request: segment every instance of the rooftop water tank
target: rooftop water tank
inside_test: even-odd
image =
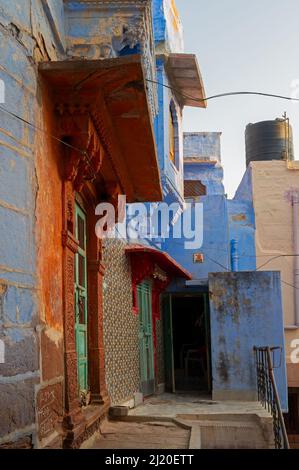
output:
[[[292,129],[288,119],[278,119],[274,120],[264,121],[253,124],[247,124],[245,135],[246,143],[246,165],[248,166],[251,161],[287,160],[294,160],[293,136]]]

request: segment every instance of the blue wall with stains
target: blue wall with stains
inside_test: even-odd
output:
[[[34,435],[35,410],[33,406],[39,384],[40,367],[39,358],[38,300],[36,270],[37,257],[36,236],[36,200],[38,185],[36,170],[35,131],[19,120],[0,109],[0,232],[1,236],[0,253],[0,339],[5,343],[5,363],[0,365],[0,393],[3,405],[0,411],[0,444],[9,435],[11,439],[21,436],[23,432]],[[37,63],[43,60],[56,60],[60,58],[65,46],[63,4],[63,0],[14,0],[0,0],[0,56],[1,60],[0,79],[5,83],[5,101],[0,107],[40,127],[40,104],[38,91]]]
[[[194,207],[195,204],[202,204],[203,212],[203,225],[196,228],[203,233],[203,244],[194,250],[185,249],[186,238],[178,239],[169,238],[164,241],[163,248],[186,269],[192,274],[194,280],[198,280],[207,285],[208,276],[210,272],[223,272],[232,270],[231,255],[231,246],[234,239],[237,252],[238,266],[239,271],[254,270],[256,266],[255,259],[255,224],[253,207],[249,200],[244,200],[241,194],[239,199],[228,200],[224,193],[223,178],[223,169],[221,165],[221,158],[220,133],[212,133],[202,132],[198,133],[184,133],[184,180],[200,181],[206,188],[206,195],[198,197],[192,201],[188,199]],[[183,282],[176,281],[169,290],[185,289]],[[203,263],[194,263],[194,256],[197,252],[203,254]],[[176,223],[181,225],[181,219]]]
[[[280,276],[280,272],[240,272],[236,273],[217,273],[209,275],[212,371],[213,383],[213,396],[216,400],[223,399],[251,399],[256,396],[256,372],[253,346],[259,347],[268,345],[282,347],[282,359],[280,365],[280,353],[276,352],[274,358],[274,365],[279,367],[275,369],[275,376],[282,407],[285,412],[288,408],[283,321]]]

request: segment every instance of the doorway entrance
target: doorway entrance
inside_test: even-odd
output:
[[[164,318],[165,352],[166,384],[168,390],[174,392],[195,392],[210,393],[211,387],[210,335],[209,314],[207,294],[191,295],[176,295],[170,294],[164,303]]]
[[[144,396],[147,396],[153,394],[155,389],[154,362],[153,330],[152,319],[152,286],[150,281],[144,281],[137,286],[137,295],[139,314],[139,339],[140,361],[140,370],[141,390]]]
[[[88,393],[88,354],[87,331],[88,315],[87,300],[87,251],[86,242],[87,238],[86,229],[86,214],[76,202],[75,207],[75,222],[76,220],[75,233],[76,237],[79,242],[78,251],[75,256],[75,330],[78,372],[78,379],[79,395]]]

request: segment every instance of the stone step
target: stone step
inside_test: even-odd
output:
[[[156,422],[144,422],[140,423],[117,421],[105,421],[100,428],[100,433],[98,437],[93,443],[92,448],[102,449],[189,449],[190,429],[185,429],[172,422],[167,421]]]

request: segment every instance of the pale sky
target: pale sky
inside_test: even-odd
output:
[[[299,0],[175,0],[184,26],[185,53],[195,53],[198,59],[205,86],[207,96],[230,91],[259,91],[289,96],[293,93],[292,82],[297,79],[299,84]],[[237,96],[208,101],[208,109],[184,108],[184,131],[222,131],[222,161],[224,168],[226,193],[232,197],[243,175],[245,168],[245,143],[244,134],[246,125],[251,122],[280,118],[286,110],[292,124],[294,135],[295,158],[299,160],[299,104],[271,98],[249,96]]]

